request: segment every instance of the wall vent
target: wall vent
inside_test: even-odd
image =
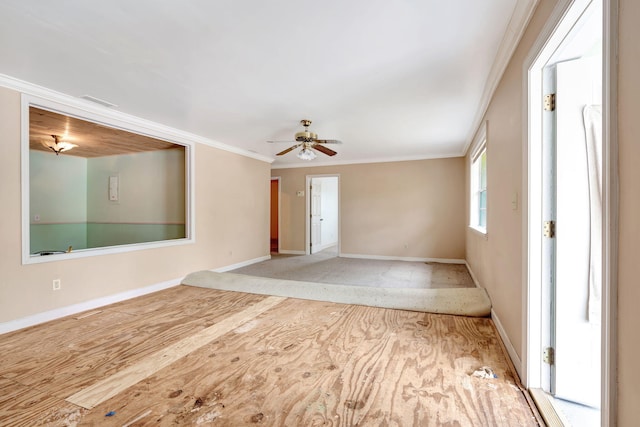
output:
[[[83,95],[79,97],[81,98],[110,108],[117,107],[117,105],[105,100],[94,97],[90,95]]]

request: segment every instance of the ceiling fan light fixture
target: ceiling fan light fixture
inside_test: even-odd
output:
[[[298,158],[309,161],[315,159],[316,155],[311,149],[307,147],[303,147],[297,155]]]
[[[311,142],[317,139],[317,134],[312,132],[306,131],[302,131],[304,132],[297,132],[295,135],[295,140],[299,142]]]
[[[311,142],[317,139],[317,134],[309,131],[309,126],[311,125],[312,121],[308,119],[303,119],[299,122],[304,126],[304,131],[295,133],[295,140],[299,142]]]
[[[332,139],[318,139],[318,135],[308,129],[312,120],[304,119],[299,122],[304,126],[304,131],[295,134],[295,144],[275,155],[277,156],[282,156],[300,147],[302,147],[296,156],[300,159],[309,161],[315,159],[317,156],[315,150],[316,150],[325,155],[333,156],[339,153],[325,146],[325,144],[341,144],[341,141]],[[266,141],[270,143],[279,142],[294,142],[294,141]]]
[[[57,155],[61,152],[68,151],[78,146],[75,144],[60,140],[60,136],[56,135],[52,135],[53,141],[47,139],[43,141],[43,145],[50,149]]]

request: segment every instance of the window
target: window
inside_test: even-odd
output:
[[[477,147],[472,157],[471,174],[471,181],[470,226],[479,231],[486,234],[487,220],[487,161],[486,140],[483,136],[480,143]]]
[[[23,94],[23,263],[27,264],[193,242],[193,222],[191,218],[190,169],[192,152],[190,143],[173,141],[173,137],[150,127],[140,128],[134,123],[29,96]],[[68,141],[74,146],[54,152]]]

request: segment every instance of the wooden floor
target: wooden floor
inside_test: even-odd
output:
[[[539,425],[510,368],[491,320],[273,297],[180,286],[96,310],[0,336],[0,426],[160,426],[193,425],[235,426],[250,425],[302,426],[532,426]],[[477,378],[471,373],[484,366],[492,367],[498,378]]]

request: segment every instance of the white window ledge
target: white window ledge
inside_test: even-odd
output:
[[[469,228],[472,231],[476,234],[484,238],[485,240],[488,239],[488,236],[486,228],[479,227],[470,225]]]

